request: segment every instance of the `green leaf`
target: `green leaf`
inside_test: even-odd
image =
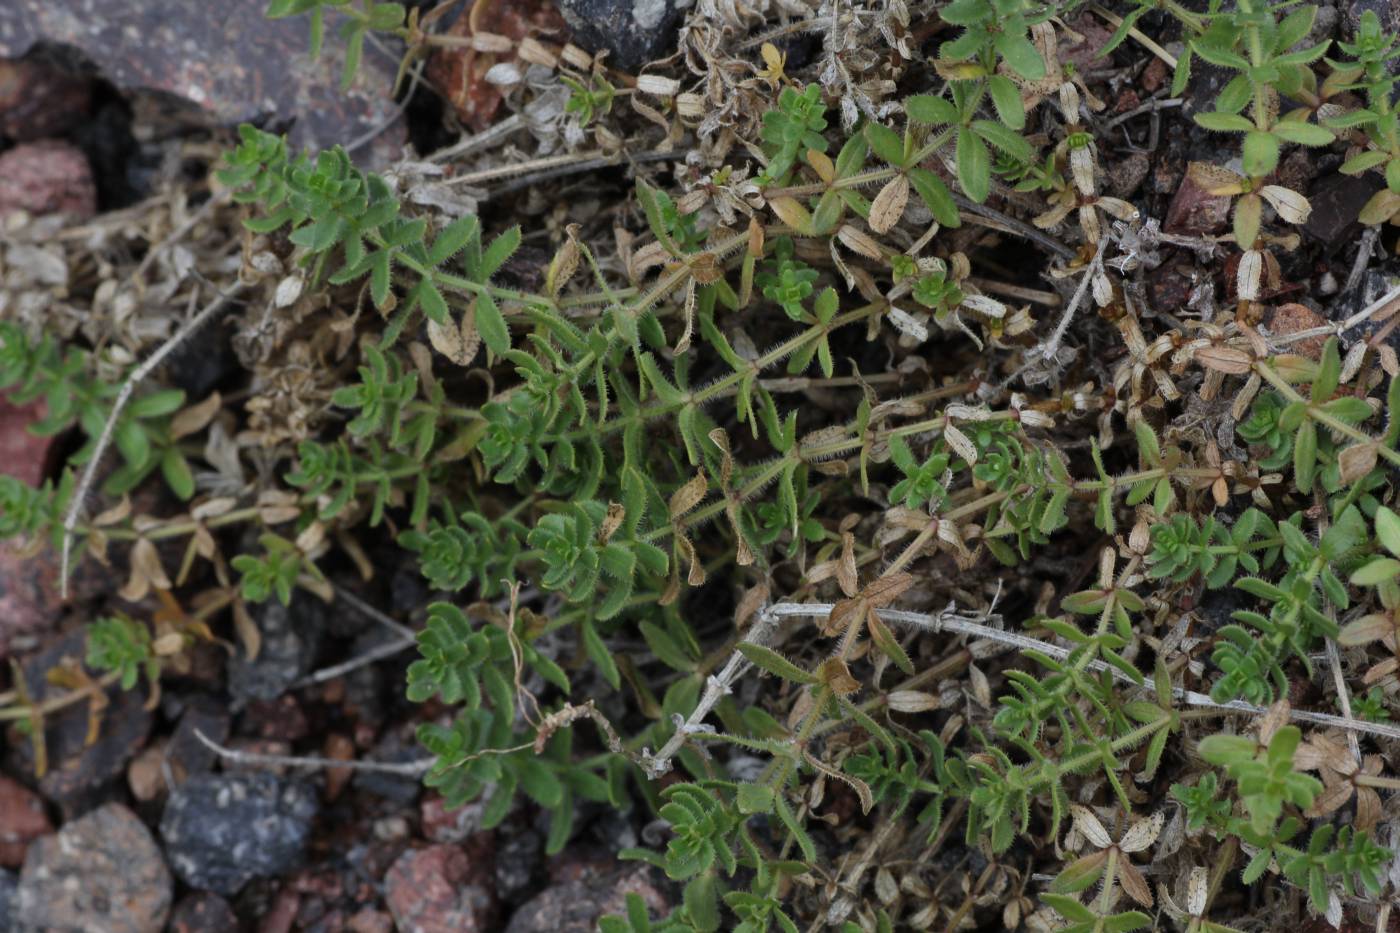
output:
[[[169,414],[179,409],[184,402],[185,392],[180,389],[166,389],[144,396],[131,403],[128,408],[129,414],[138,419],[149,419]]]
[[[816,676],[802,669],[774,650],[745,640],[738,645],[738,650],[749,661],[762,669],[779,677],[796,683],[807,684],[815,684],[819,681]]]
[[[1020,92],[1012,80],[1001,74],[995,74],[988,77],[988,87],[997,115],[1002,123],[1014,130],[1021,130],[1025,127],[1026,117]]]
[[[620,677],[618,669],[611,653],[597,632],[591,620],[586,619],[582,624],[582,636],[585,649],[590,659],[598,668],[607,682],[616,690],[620,688]]]
[[[1317,373],[1311,385],[1310,398],[1313,402],[1322,402],[1329,399],[1335,394],[1340,382],[1341,367],[1338,343],[1335,337],[1328,339],[1323,348]]]
[[[871,123],[865,125],[865,137],[872,151],[885,162],[897,168],[903,167],[905,159],[905,150],[903,138],[892,130],[878,123]]]
[[[1393,558],[1376,558],[1351,574],[1351,585],[1359,587],[1372,587],[1387,580],[1393,580],[1400,575],[1400,561]]]
[[[1299,426],[1294,442],[1294,465],[1295,481],[1298,489],[1308,494],[1312,491],[1317,451],[1317,434],[1315,421],[1306,420]]]
[[[1243,144],[1242,155],[1242,163],[1245,174],[1256,177],[1269,174],[1276,168],[1279,160],[1279,139],[1269,133],[1255,130],[1247,133]]]
[[[1002,32],[997,35],[994,44],[996,51],[1008,65],[1022,77],[1032,81],[1038,81],[1046,75],[1045,63],[1036,47],[1023,33],[1011,32]]]
[[[774,793],[772,788],[765,784],[745,783],[738,784],[736,800],[739,811],[744,814],[766,814],[772,812],[774,804]]]
[[[341,83],[342,92],[347,91],[352,86],[361,61],[365,36],[365,28],[358,28],[350,35],[347,41]]]
[[[133,468],[139,470],[146,465],[151,453],[150,442],[145,428],[135,419],[124,418],[119,421],[114,433],[115,442],[127,463]]]
[[[717,930],[720,924],[719,908],[715,874],[711,871],[697,876],[685,885],[682,899],[689,919],[695,930],[706,933]]]
[[[1243,132],[1247,133],[1255,129],[1254,124],[1242,115],[1232,113],[1205,112],[1196,114],[1194,118],[1196,123],[1207,130],[1221,132]]]
[[[956,154],[958,178],[964,193],[973,201],[979,204],[985,202],[990,192],[990,180],[991,168],[990,155],[985,144],[979,136],[968,128],[964,127],[959,129],[956,138]]]
[[[1094,921],[1096,916],[1091,910],[1072,896],[1052,893],[1043,893],[1039,895],[1040,901],[1053,909],[1067,920],[1079,923],[1090,923]]]
[[[1336,137],[1331,131],[1324,127],[1295,120],[1282,120],[1275,124],[1272,131],[1274,135],[1286,141],[1312,147],[1328,145],[1334,141]]]
[[[551,767],[531,753],[525,753],[518,758],[519,766],[517,770],[521,788],[533,799],[543,807],[550,808],[559,806],[564,796],[564,787]]]
[[[1254,739],[1245,736],[1218,734],[1209,736],[1200,741],[1198,751],[1203,759],[1212,765],[1225,766],[1239,762],[1253,760],[1259,747]]]
[[[806,831],[797,820],[785,798],[781,794],[777,794],[774,799],[776,812],[780,819],[795,839],[804,857],[809,863],[817,861],[817,853],[815,845]]]
[[[907,177],[918,195],[939,223],[951,228],[960,226],[961,221],[959,212],[951,193],[941,179],[931,171],[920,167],[907,169]]]
[[[642,621],[639,626],[644,639],[655,656],[670,667],[678,671],[686,672],[695,671],[696,663],[666,631],[650,621]]]
[[[162,473],[171,490],[182,500],[189,500],[195,492],[195,480],[189,464],[177,448],[172,447],[166,450],[161,460],[161,467]]]
[[[1382,545],[1396,557],[1400,557],[1400,516],[1388,507],[1382,506],[1377,508],[1374,520],[1376,535]]]
[[[521,226],[517,225],[508,229],[492,241],[482,255],[478,272],[482,284],[488,280],[514,255],[522,240]]]
[[[480,227],[478,219],[475,215],[466,215],[447,225],[438,235],[428,253],[428,263],[433,266],[441,265],[460,252],[475,237],[479,235]]]
[[[488,349],[498,356],[504,355],[510,348],[510,333],[504,317],[493,297],[487,291],[477,295],[475,306],[474,319],[477,329]]]
[[[955,105],[943,98],[927,95],[916,95],[905,99],[905,110],[909,118],[918,122],[936,125],[952,123],[957,121],[958,113]]]
[[[1035,157],[1035,151],[1021,135],[993,121],[980,119],[972,122],[971,129],[991,146],[1022,162],[1032,161]]]
[[[422,308],[426,316],[435,323],[442,324],[446,323],[448,316],[448,307],[444,298],[434,282],[430,277],[424,277],[415,289]]]

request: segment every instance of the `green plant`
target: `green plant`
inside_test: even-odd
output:
[[[500,826],[520,798],[550,813],[547,851],[567,845],[583,802],[641,809],[667,827],[663,844],[627,853],[663,869],[683,890],[671,916],[652,919],[636,897],[603,930],[894,929],[927,905],[952,929],[986,904],[958,908],[911,874],[907,891],[878,872],[954,840],[988,861],[987,881],[1076,931],[1130,930],[1150,924],[1155,901],[1139,862],[1156,855],[1162,823],[1140,801],[1170,782],[1190,839],[1186,897],[1163,905],[1188,930],[1229,930],[1206,916],[1220,886],[1256,883],[1272,865],[1325,913],[1336,890],[1379,893],[1386,854],[1363,822],[1339,833],[1322,820],[1354,796],[1394,785],[1369,758],[1343,771],[1321,731],[1286,725],[1282,699],[1307,680],[1328,639],[1368,657],[1368,685],[1400,669],[1400,522],[1394,512],[1400,394],[1377,339],[1302,359],[1255,330],[1260,293],[1281,281],[1267,207],[1291,225],[1307,217],[1307,199],[1272,179],[1284,146],[1332,143],[1312,113],[1361,89],[1366,107],[1324,122],[1361,148],[1346,170],[1394,172],[1388,38],[1368,19],[1330,77],[1314,70],[1327,45],[1299,48],[1315,16],[1309,7],[1132,5],[1110,47],[1152,27],[1155,8],[1185,27],[1178,83],[1198,58],[1235,72],[1199,125],[1242,135],[1243,174],[1196,168],[1192,180],[1234,203],[1237,317],[1138,308],[1139,272],[1168,246],[1212,249],[1207,238],[1149,233],[1137,204],[1100,194],[1101,147],[1086,79],[1055,52],[1069,8],[1005,0],[957,0],[931,9],[944,23],[933,71],[890,69],[888,98],[867,107],[837,80],[788,87],[780,54],[742,92],[768,109],[724,126],[710,173],[638,174],[623,208],[600,212],[626,234],[549,219],[529,235],[554,238],[553,259],[510,261],[527,235],[517,226],[488,236],[495,213],[451,216],[336,150],[292,156],[281,138],[246,126],[220,177],[233,192],[252,243],[305,282],[306,299],[279,313],[280,338],[320,353],[295,428],[258,450],[256,480],[161,521],[118,508],[70,523],[92,555],[129,560],[135,581],[165,596],[212,567],[218,607],[329,592],[330,552],[374,576],[362,540],[392,537],[435,591],[408,675],[408,699],[435,705],[417,735],[434,762],[425,779],[452,807],[482,799],[484,826]],[[0,322],[0,386],[50,406],[45,428],[101,435],[124,367]],[[186,457],[204,423],[182,418],[183,394],[142,389],[112,427],[125,464],[102,491],[120,496],[159,468],[182,499],[195,492]],[[602,70],[563,82],[568,112],[606,138],[631,109],[665,123],[683,112]],[[74,492],[71,474],[38,490],[0,479],[0,536],[59,542]],[[351,63],[370,31],[398,34],[423,51],[423,22],[394,3],[274,2],[271,16],[342,14]],[[162,670],[148,628],[119,618],[92,627],[90,663],[127,687]],[[1062,293],[995,278],[1020,239],[1046,249]],[[1202,719],[1263,713],[1260,737],[1200,734]],[[263,409],[231,395],[219,429],[246,428]],[[1351,710],[1367,720],[1385,716],[1384,693],[1350,690]],[[249,382],[259,392],[292,357],[280,344]],[[187,542],[178,574],[161,567],[160,542]],[[868,858],[880,903],[856,907]],[[1053,309],[1054,331],[1035,334],[1029,304]],[[1059,858],[1066,826],[1093,850]],[[1233,602],[1226,625],[1202,607],[1206,598]],[[857,59],[834,51],[832,75]]]

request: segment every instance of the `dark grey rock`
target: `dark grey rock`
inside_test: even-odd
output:
[[[572,30],[574,43],[595,54],[605,49],[609,51],[608,64],[623,70],[634,71],[647,63],[666,56],[677,44],[678,26],[682,11],[674,0],[560,0],[559,9]]]
[[[310,670],[320,643],[325,617],[324,605],[314,597],[298,592],[287,607],[274,600],[265,603],[257,620],[262,634],[262,646],[257,658],[250,662],[240,651],[228,665],[228,690],[240,706],[251,700],[273,700],[280,696]]]
[[[0,869],[0,933],[12,933],[18,929],[18,909],[17,905],[18,879],[15,873]]]
[[[60,806],[66,818],[81,814],[107,799],[105,793],[113,782],[124,776],[126,765],[143,745],[155,719],[147,708],[144,681],[142,687],[124,692],[116,683],[107,690],[107,704],[102,713],[96,741],[89,744],[89,710],[86,704],[75,704],[45,718],[45,741],[49,767],[39,784],[39,793]],[[46,672],[62,664],[65,658],[79,661],[86,656],[86,634],[78,628],[27,660],[23,669],[30,692],[38,703],[50,699],[63,690],[48,680]],[[34,773],[33,743],[13,726],[8,730],[6,754],[11,768],[18,773]],[[84,670],[95,679],[100,673],[84,665]]]
[[[172,881],[159,848],[146,826],[125,806],[110,803],[64,825],[59,833],[36,840],[29,848],[14,901],[13,928],[23,932],[70,933],[101,930],[107,933],[157,933],[162,930],[172,902]]]
[[[1302,230],[1309,236],[1320,242],[1328,253],[1355,242],[1361,227],[1358,218],[1359,212],[1375,192],[1384,187],[1384,182],[1379,174],[1370,172],[1357,176],[1349,176],[1338,173],[1325,175],[1306,191],[1312,210]]]
[[[401,155],[406,121],[390,121],[395,107],[391,92],[398,55],[367,46],[356,81],[346,93],[338,89],[346,45],[332,30],[317,61],[308,56],[308,18],[304,15],[271,21],[262,15],[267,3],[247,0],[198,7],[203,15],[191,15],[189,0],[86,0],[80,3],[54,3],[47,0],[8,0],[0,5],[0,55],[20,56],[37,40],[75,45],[103,75],[130,95],[132,89],[146,89],[163,97],[190,100],[208,121],[229,125],[266,116],[279,123],[292,122],[290,134],[293,147],[319,149],[354,139],[372,129],[384,130],[356,155],[375,165],[386,165]]]
[[[422,790],[422,782],[414,777],[374,771],[358,771],[353,779],[353,786],[358,790],[367,792],[401,805],[407,805],[414,802]],[[377,743],[370,756],[373,761],[392,763],[405,763],[417,760],[424,756],[424,751],[415,745],[403,741],[397,736],[391,733]]]
[[[308,785],[264,773],[247,774],[209,774],[193,777],[171,795],[160,825],[172,869],[180,879],[194,888],[233,895],[254,877],[279,875],[296,866],[302,860],[318,808],[317,796]]]
[[[543,838],[532,829],[518,829],[498,835],[495,859],[495,879],[498,896],[507,903],[515,903],[533,887],[541,874],[543,849]]]

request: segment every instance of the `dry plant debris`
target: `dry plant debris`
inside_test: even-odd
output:
[[[446,21],[453,4],[272,0],[268,16],[307,16],[313,44],[343,42],[348,86],[368,40],[403,43],[401,81],[448,73],[453,105],[479,133],[378,174],[358,168],[344,147],[298,155],[276,134],[245,125],[205,185],[67,226],[61,217],[7,220],[0,299],[0,383],[14,404],[45,403],[36,433],[76,437],[65,468],[40,488],[0,478],[0,533],[26,548],[118,569],[125,608],[90,623],[87,665],[67,668],[68,695],[40,703],[17,678],[0,716],[26,723],[42,770],[45,715],[90,701],[95,725],[109,685],[158,693],[202,643],[257,657],[256,604],[383,589],[385,554],[414,566],[434,595],[413,611],[417,655],[406,676],[427,758],[379,769],[419,774],[454,807],[481,799],[487,828],[525,801],[550,813],[547,850],[563,850],[590,802],[656,816],[666,830],[627,852],[684,885],[670,916],[651,916],[638,895],[603,930],[1267,930],[1311,916],[1386,930],[1399,880],[1395,713],[1400,670],[1400,367],[1394,347],[1400,147],[1393,93],[1397,41],[1373,12],[1320,19],[1315,5],[954,1],[923,5],[700,2],[684,14],[676,54],[630,73],[570,42],[548,14]],[[190,393],[162,363],[212,340],[237,354],[232,374]],[[199,732],[206,745],[242,763],[303,764],[315,758],[233,752]],[[1359,197],[1311,201],[1337,177],[1363,180]],[[404,649],[403,625],[396,642],[326,677]],[[1317,233],[1365,226],[1355,245]]]

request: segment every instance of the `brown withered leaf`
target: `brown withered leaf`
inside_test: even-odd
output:
[[[208,425],[221,408],[222,400],[220,393],[215,391],[202,401],[179,411],[171,420],[170,429],[172,439],[177,440],[200,431]]]
[[[842,543],[840,559],[835,563],[835,575],[842,592],[848,597],[856,595],[858,588],[858,575],[854,552],[854,535],[848,531],[842,533],[841,539]]]
[[[599,532],[599,541],[606,544],[621,526],[626,516],[625,509],[620,503],[610,502],[608,506],[607,512]]]
[[[763,606],[768,600],[770,592],[767,584],[762,582],[752,587],[744,592],[739,601],[735,613],[735,621],[736,629],[744,629],[750,620]]]
[[[1373,443],[1347,445],[1338,455],[1338,461],[1342,482],[1349,485],[1372,471],[1377,462],[1377,445]]]
[[[1230,375],[1241,375],[1251,371],[1253,360],[1247,352],[1232,347],[1207,346],[1194,351],[1194,359],[1207,368]]]
[[[823,633],[829,636],[835,635],[845,630],[854,618],[863,618],[868,611],[888,606],[913,584],[914,578],[906,571],[882,576],[871,582],[859,593],[835,604],[823,626]]]
[[[260,653],[261,645],[261,633],[242,599],[235,599],[232,605],[232,613],[235,629],[248,661],[255,661]]]
[[[703,500],[707,490],[707,480],[703,472],[697,472],[696,476],[679,488],[672,495],[668,504],[669,517],[673,520],[685,515]]]
[[[850,672],[844,660],[838,657],[831,657],[822,663],[818,671],[818,675],[822,682],[827,686],[838,696],[846,696],[857,691],[860,685]]]
[[[463,316],[461,321],[455,324],[450,320],[444,325],[432,320],[428,321],[428,339],[432,344],[434,349],[459,366],[470,366],[481,346],[481,336],[476,329],[476,304],[474,301]]]

